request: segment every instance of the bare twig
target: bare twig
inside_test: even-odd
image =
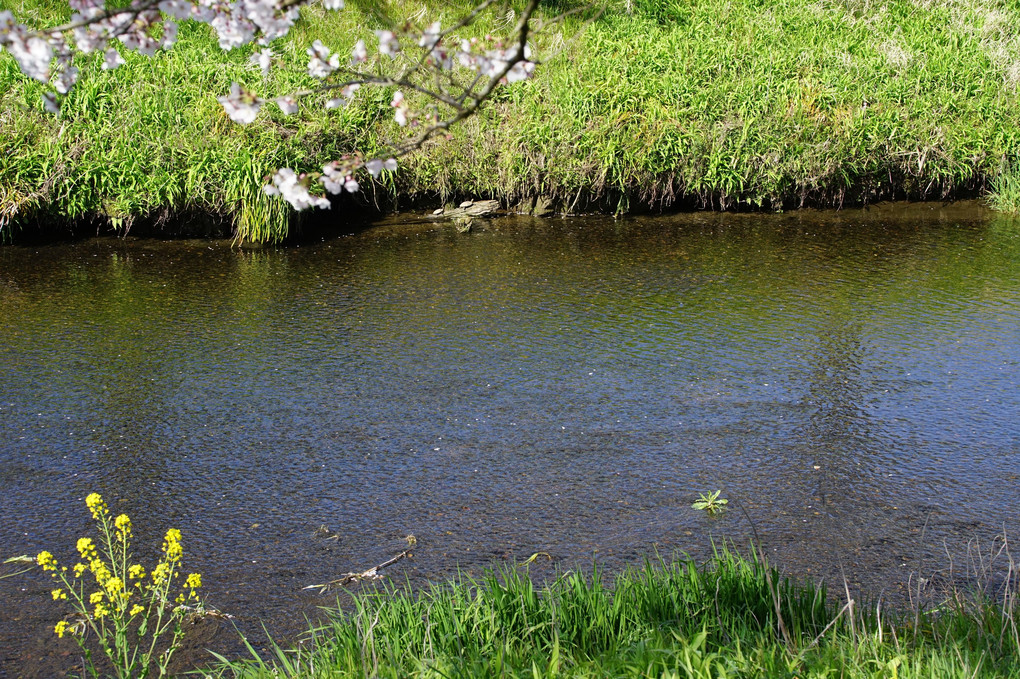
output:
[[[529,0],[528,5],[521,14],[516,29],[517,38],[515,51],[505,63],[498,73],[493,75],[477,94],[470,95],[472,103],[466,106],[456,105],[457,113],[448,119],[434,123],[426,128],[413,139],[392,146],[394,158],[401,157],[420,149],[431,138],[440,132],[449,130],[453,126],[474,114],[490,96],[496,87],[518,63],[525,61],[525,50],[529,36],[529,22],[538,6],[538,0]]]
[[[132,21],[124,22],[118,22],[119,25],[128,25],[141,14],[148,11],[157,9],[160,0],[144,0],[127,8],[108,9],[91,17],[69,22],[52,28],[38,30],[28,34],[40,37],[56,35],[102,22],[111,19],[119,19],[123,17],[130,17]],[[118,34],[114,33],[113,38]]]
[[[839,620],[845,612],[852,611],[853,600],[848,600],[836,615],[816,637],[814,640],[801,650],[800,655],[801,657],[818,644],[824,636]]]
[[[195,607],[182,604],[177,604],[175,608],[189,613],[189,618],[195,620],[195,619],[210,618],[224,620],[230,620],[235,619],[233,615],[222,612],[216,609],[203,606]]]
[[[318,589],[321,594],[332,589],[345,586],[353,582],[357,582],[363,580],[377,580],[382,578],[383,576],[379,574],[380,570],[401,560],[412,556],[412,551],[409,549],[403,551],[395,556],[379,564],[361,572],[349,572],[337,579],[321,584],[310,585],[302,588],[302,590],[307,590]]]

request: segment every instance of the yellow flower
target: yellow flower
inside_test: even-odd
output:
[[[66,621],[61,620],[55,625],[54,632],[57,634],[58,638],[62,638],[67,630],[68,626]]]
[[[94,519],[99,520],[104,515],[108,514],[108,510],[102,497],[97,493],[91,493],[86,498],[86,504],[91,512]]]
[[[67,600],[67,595],[60,587],[51,591],[51,593],[53,600]]]
[[[178,529],[170,528],[165,535],[165,540],[163,546],[163,550],[168,560],[172,562],[179,561],[183,553],[183,549],[180,543],[181,534]]]
[[[110,578],[111,574],[108,568],[101,560],[97,559],[90,562],[90,569],[95,575],[97,581],[100,585],[104,585],[106,581]]]
[[[125,514],[121,514],[115,518],[115,525],[117,534],[116,536],[119,541],[124,542],[130,537],[131,531],[131,522],[129,517]]]
[[[96,604],[100,603],[103,599],[104,595],[102,591],[98,591],[91,594],[89,600],[90,604]]]
[[[56,571],[57,567],[57,562],[51,553],[47,551],[41,551],[37,557],[37,563],[42,567],[44,571]]]
[[[90,538],[80,538],[77,542],[76,546],[83,559],[91,560],[96,558],[96,549],[92,539]]]
[[[94,612],[94,616],[96,619],[100,619],[109,614],[110,610],[108,607],[101,603],[100,603],[95,606]]]
[[[81,577],[82,573],[88,568],[84,563],[78,563],[73,566],[74,577],[76,578]]]
[[[132,617],[137,615],[145,610],[143,606],[135,604],[137,605],[133,606],[129,613]]]
[[[192,573],[188,575],[188,576],[184,585],[192,589],[196,589],[202,587],[201,576],[199,573]]]
[[[160,562],[151,573],[153,584],[158,586],[166,580],[170,571],[170,566],[165,562]]]
[[[111,577],[105,582],[104,586],[111,598],[116,595],[119,594],[123,587],[123,581],[117,577]]]
[[[145,571],[143,567],[138,564],[129,566],[128,572],[129,578],[134,579],[142,579],[145,575]]]

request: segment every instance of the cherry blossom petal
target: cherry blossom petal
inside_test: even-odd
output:
[[[254,122],[262,102],[250,92],[241,87],[238,83],[234,82],[229,95],[219,97],[218,100],[230,118],[236,122],[243,124]]]
[[[298,103],[292,96],[281,96],[276,99],[275,102],[282,112],[286,115],[292,115],[298,111]]]
[[[107,49],[104,55],[104,60],[102,64],[102,70],[113,70],[125,63],[124,59],[116,49],[111,47]]]

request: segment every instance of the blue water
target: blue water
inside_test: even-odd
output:
[[[614,570],[675,549],[705,557],[714,538],[746,546],[755,534],[783,570],[802,577],[847,578],[865,592],[901,593],[911,571],[941,568],[972,539],[989,544],[1020,519],[1020,227],[966,206],[879,206],[866,211],[548,220],[505,218],[477,225],[470,234],[403,216],[344,237],[257,252],[232,249],[229,243],[96,240],[34,248],[0,247],[0,557],[48,549],[67,558],[89,524],[82,498],[95,490],[135,520],[140,545],[155,546],[169,525],[183,530],[188,569],[203,572],[209,604],[236,616],[241,629],[289,638],[334,597],[300,589],[384,561],[417,537],[414,559],[393,566],[396,581],[418,583],[546,552],[548,571],[597,561]],[[40,576],[0,585],[0,674],[72,665],[48,632],[60,613]],[[698,493],[717,489],[730,499],[729,511],[712,519],[689,508]],[[341,535],[337,542],[313,535],[322,524]],[[230,629],[210,642],[232,652]]]

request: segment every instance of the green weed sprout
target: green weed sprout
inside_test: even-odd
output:
[[[174,652],[179,648],[183,635],[183,623],[189,612],[203,609],[197,590],[201,587],[201,575],[190,573],[179,590],[174,586],[179,577],[183,551],[180,531],[173,528],[166,531],[159,561],[148,573],[141,564],[134,563],[130,547],[131,521],[125,513],[113,518],[101,495],[92,492],[86,499],[86,504],[97,524],[100,534],[98,547],[91,537],[79,538],[76,546],[81,559],[70,568],[60,565],[49,551],[39,552],[37,563],[63,585],[51,591],[53,599],[69,601],[75,614],[57,623],[54,629],[59,638],[70,633],[82,649],[89,673],[94,677],[100,676],[85,642],[86,634],[92,634],[113,666],[116,677],[168,676],[167,667]]]
[[[728,499],[720,498],[721,490],[717,490],[714,492],[710,492],[706,494],[699,494],[699,499],[690,506],[694,509],[707,511],[706,512],[711,515],[723,510],[728,503]]]

